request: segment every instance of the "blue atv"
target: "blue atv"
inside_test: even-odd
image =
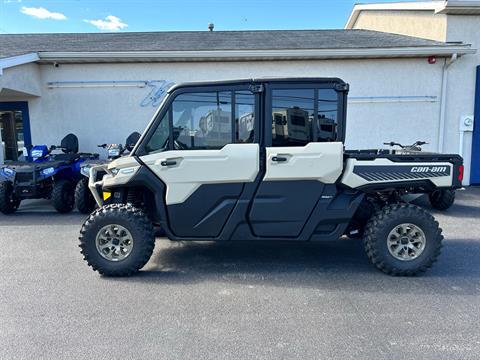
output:
[[[97,159],[99,154],[78,153],[78,138],[73,134],[69,134],[62,139],[60,147],[52,145],[49,149],[46,145],[34,146],[29,149],[24,159],[14,162],[10,162],[0,166],[0,212],[7,214],[15,213],[23,199],[51,199],[54,207],[60,213],[70,212],[74,206],[74,192],[76,184],[81,179],[80,166],[85,160]],[[54,150],[62,150],[55,154]]]

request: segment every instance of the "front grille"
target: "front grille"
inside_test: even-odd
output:
[[[16,183],[17,182],[21,183],[28,182],[32,182],[33,180],[33,172],[17,172],[15,176]]]

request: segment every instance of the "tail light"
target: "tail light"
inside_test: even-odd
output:
[[[464,173],[464,165],[460,165],[459,168],[458,176],[458,180],[461,182],[463,181]]]

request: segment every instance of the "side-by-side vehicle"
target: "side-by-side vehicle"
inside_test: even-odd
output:
[[[81,251],[89,265],[101,274],[113,276],[131,275],[144,266],[152,254],[155,239],[153,225],[160,225],[169,239],[182,241],[273,240],[306,241],[334,240],[351,233],[362,234],[367,256],[378,269],[392,275],[412,275],[425,271],[439,256],[443,236],[438,224],[426,210],[401,200],[406,193],[430,193],[436,190],[453,190],[461,187],[463,172],[462,157],[454,155],[376,149],[348,151],[344,149],[348,84],[337,78],[301,78],[297,79],[262,79],[186,84],[173,86],[130,155],[92,169],[89,186],[99,206],[87,219],[81,229],[80,240]],[[95,175],[99,172],[107,173],[99,181]]]

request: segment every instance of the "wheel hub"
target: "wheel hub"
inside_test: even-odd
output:
[[[426,243],[426,238],[422,229],[415,224],[407,223],[396,225],[390,232],[387,238],[388,249],[391,255],[395,258],[402,261],[410,261],[419,257],[424,251]]]
[[[118,262],[123,260],[129,256],[133,248],[133,239],[130,231],[121,225],[113,224],[102,227],[97,234],[96,241],[96,246],[97,250],[102,257],[110,261]]]

